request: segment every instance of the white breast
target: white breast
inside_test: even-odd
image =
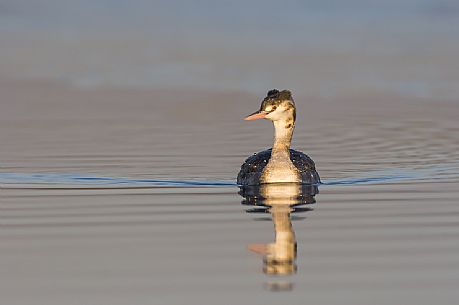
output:
[[[293,164],[292,164],[290,160],[287,162],[281,162],[283,161],[275,162],[270,161],[264,169],[261,178],[261,183],[268,183],[291,182],[302,182],[298,171]]]

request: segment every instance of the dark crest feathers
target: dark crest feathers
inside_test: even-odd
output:
[[[271,89],[273,90],[268,91],[267,96],[267,98],[274,98],[278,97],[279,93],[279,90],[275,89]]]
[[[264,100],[269,99],[285,100],[289,100],[293,101],[292,96],[290,91],[286,90],[284,90],[280,91],[276,89],[271,89],[273,90],[268,91],[267,96]]]

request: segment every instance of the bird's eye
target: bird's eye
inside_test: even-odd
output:
[[[277,107],[278,106],[272,106],[270,111],[275,111]]]

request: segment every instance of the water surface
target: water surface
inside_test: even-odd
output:
[[[369,304],[455,305],[459,299],[459,107],[459,60],[459,7],[454,0],[322,1],[210,1],[0,0],[0,303],[8,305],[117,304]],[[268,121],[245,122],[240,119],[256,110],[269,88],[292,89],[298,110],[293,147],[308,154],[315,161],[323,183],[313,195],[292,196],[290,188],[263,190],[260,196],[240,190],[234,181],[245,157],[270,147],[273,131]]]
[[[272,129],[269,122],[242,122],[240,118],[258,107],[258,97],[244,93],[219,94],[198,92],[188,93],[105,89],[84,91],[41,83],[36,85],[4,86],[5,97],[13,101],[0,114],[1,165],[0,266],[0,290],[4,304],[189,304],[201,303],[224,304],[228,302],[275,304],[282,302],[292,304],[453,304],[458,299],[459,271],[459,207],[457,203],[459,175],[457,108],[453,103],[398,101],[397,107],[390,107],[392,102],[355,101],[344,104],[297,97],[299,116],[293,146],[308,153],[315,161],[323,182],[313,201],[288,211],[285,206],[276,209],[244,204],[234,180],[245,157],[270,145]],[[290,264],[274,265],[264,250],[269,243],[290,251]],[[295,256],[291,251],[295,242],[297,247]]]

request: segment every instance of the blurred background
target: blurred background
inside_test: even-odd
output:
[[[455,0],[258,0],[254,1],[48,0],[0,0],[0,303],[5,304],[222,304],[230,299],[242,304],[373,304],[457,304],[459,281],[459,122],[459,1]],[[235,179],[246,157],[272,146],[272,123],[262,120],[247,122],[240,119],[258,109],[268,89],[292,89],[298,114],[292,146],[313,158],[323,183],[312,208],[295,208],[295,216],[280,208],[273,222],[266,210],[242,206]],[[262,245],[272,241],[280,222],[292,252],[285,277],[272,277],[261,270],[267,261],[246,250],[248,245],[261,254]],[[276,295],[265,290],[290,290]]]
[[[188,88],[215,91],[239,91],[263,94],[271,87],[289,88],[297,94],[327,98],[372,94],[388,93],[422,99],[453,100],[459,97],[459,38],[459,2],[452,0],[388,0],[270,1],[215,1],[77,0],[0,0],[0,79],[51,81],[86,88],[99,86],[149,88]]]
[[[171,179],[221,179],[233,181],[245,156],[271,146],[272,134],[269,124],[241,122],[241,117],[256,110],[268,90],[274,88],[292,90],[298,109],[298,119],[293,146],[310,154],[325,178],[345,177],[352,173],[362,174],[362,170],[379,170],[399,164],[412,168],[456,159],[457,129],[456,121],[459,92],[459,2],[451,0],[325,1],[246,1],[48,0],[0,0],[0,141],[5,144],[0,152],[2,170],[10,172],[75,172]]]

